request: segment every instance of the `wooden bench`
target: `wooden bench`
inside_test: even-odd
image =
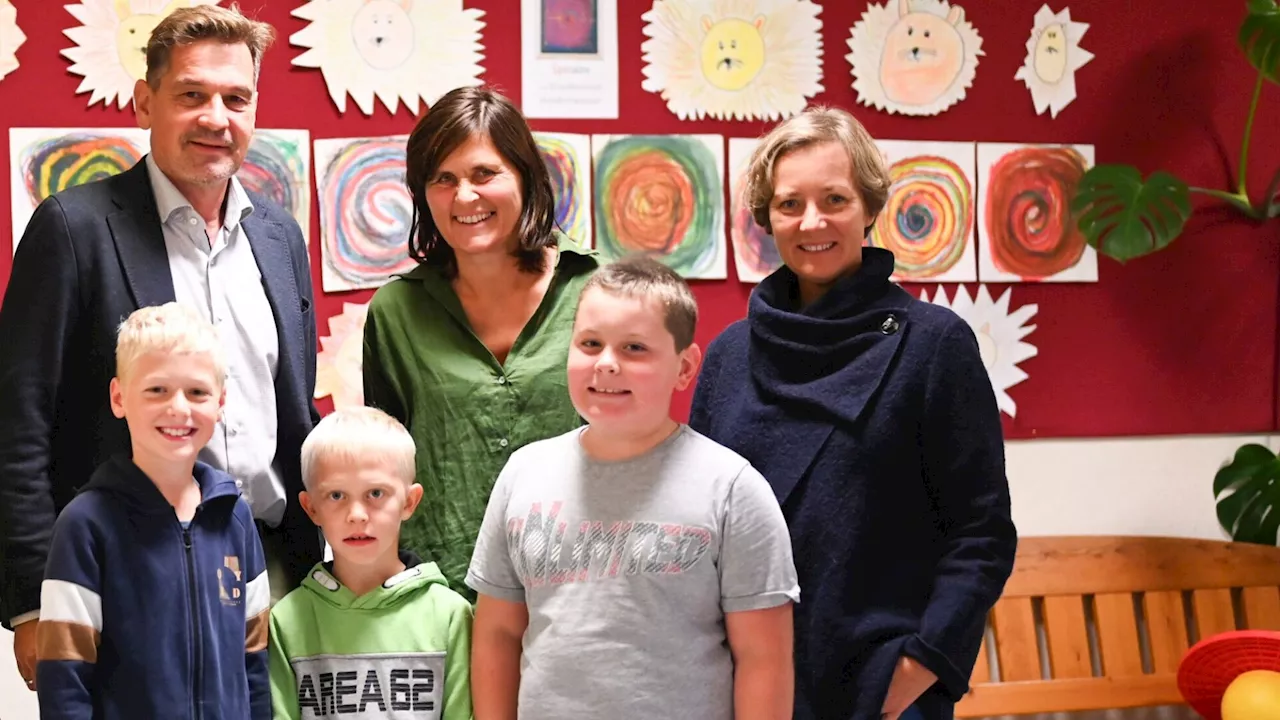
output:
[[[1146,707],[1183,704],[1175,682],[1178,665],[1188,647],[1206,636],[1237,629],[1280,629],[1280,548],[1225,542],[1157,537],[1030,537],[1020,539],[1014,571],[1000,600],[989,616],[988,635],[971,680],[972,690],[957,707],[957,718]]]

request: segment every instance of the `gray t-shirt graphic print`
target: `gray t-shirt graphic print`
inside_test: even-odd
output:
[[[769,484],[740,456],[682,425],[672,436],[644,456],[617,462],[596,461],[581,449],[578,430],[522,448],[513,455],[495,484],[466,581],[474,590],[500,599],[527,603],[530,621],[524,640],[519,708],[520,720],[586,717],[625,720],[665,717],[733,720],[733,668],[724,628],[724,613],[773,607],[799,599],[789,533]]]

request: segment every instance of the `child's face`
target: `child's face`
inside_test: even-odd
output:
[[[141,354],[129,369],[125,380],[113,377],[109,390],[113,415],[126,420],[131,438],[134,461],[142,468],[178,465],[193,465],[199,453],[209,442],[225,401],[225,391],[212,358],[207,353],[171,353],[152,351]]]
[[[665,326],[664,311],[657,300],[621,296],[599,288],[591,288],[583,294],[578,308],[568,360],[568,386],[574,407],[594,428],[614,435],[642,437],[669,418],[672,394],[689,386],[696,374],[701,353],[695,344],[677,353],[674,338]]]
[[[337,560],[354,565],[376,564],[397,556],[401,523],[412,515],[422,496],[423,489],[418,483],[408,484],[384,463],[367,463],[361,466],[345,462],[322,461],[309,489],[300,494],[301,504],[314,523],[320,527]]]

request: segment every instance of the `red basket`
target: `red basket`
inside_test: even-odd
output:
[[[1187,651],[1179,665],[1177,680],[1179,689],[1186,703],[1207,720],[1221,720],[1221,703],[1228,686],[1243,673],[1254,670],[1266,670],[1280,672],[1280,632],[1249,630],[1226,632],[1204,639]]]

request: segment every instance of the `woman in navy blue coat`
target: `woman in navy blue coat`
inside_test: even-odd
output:
[[[811,109],[780,124],[759,143],[748,171],[746,199],[757,223],[774,235],[784,266],[761,282],[751,295],[747,318],[730,326],[710,344],[696,388],[690,426],[745,456],[772,484],[790,526],[802,593],[795,614],[796,720],[949,720],[967,687],[989,613],[1011,571],[1016,547],[1004,460],[999,410],[971,328],[950,310],[918,300],[889,281],[895,262],[891,252],[861,246],[867,231],[884,206],[890,182],[882,156],[863,127],[847,111]]]

